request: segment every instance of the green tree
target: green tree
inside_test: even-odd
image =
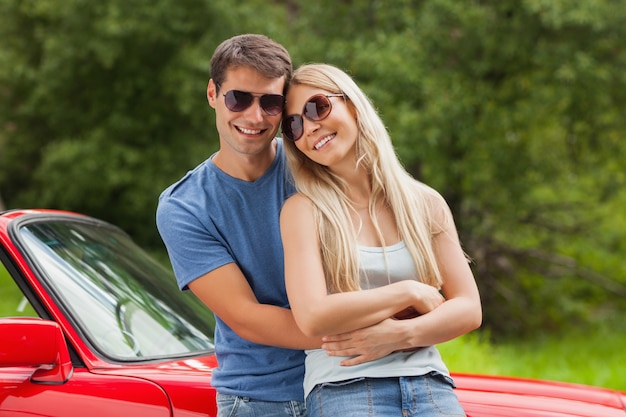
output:
[[[540,328],[557,328],[582,319],[605,319],[608,306],[621,306],[623,312],[626,289],[626,271],[621,260],[624,249],[624,205],[626,113],[626,52],[621,41],[626,35],[625,1],[467,1],[443,0],[394,2],[394,8],[384,1],[372,1],[316,2],[291,2],[291,12],[297,14],[292,51],[300,62],[327,60],[350,71],[380,109],[405,164],[414,175],[442,191],[454,211],[466,250],[472,257],[484,304],[486,326],[497,335],[522,335]]]
[[[158,195],[166,187],[217,148],[212,112],[206,101],[206,83],[209,77],[209,58],[218,43],[235,33],[268,29],[266,24],[240,24],[255,17],[266,23],[277,12],[271,7],[261,7],[261,1],[248,2],[246,6],[233,7],[226,3],[203,0],[114,0],[96,3],[84,0],[1,0],[0,5],[0,159],[0,187],[8,207],[53,207],[83,212],[119,224],[144,244],[160,245],[154,222],[154,212]]]
[[[612,316],[622,317],[626,309],[626,267],[622,259],[626,249],[626,165],[626,48],[626,0],[494,0],[472,1],[444,0],[319,0],[313,3],[300,0],[230,2],[225,0],[113,0],[98,3],[85,0],[0,0],[0,189],[7,207],[52,207],[84,212],[120,225],[146,246],[160,247],[154,223],[154,210],[159,192],[217,149],[213,114],[204,97],[211,54],[220,41],[239,32],[265,33],[287,46],[296,64],[315,61],[332,63],[349,71],[372,99],[387,124],[402,161],[415,176],[442,192],[452,207],[466,252],[471,255],[485,310],[485,326],[496,336],[519,335]]]

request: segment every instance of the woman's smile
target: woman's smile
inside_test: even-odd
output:
[[[315,142],[314,149],[317,150],[318,150],[331,141],[335,138],[336,134],[337,133],[335,133],[322,137],[316,144]]]

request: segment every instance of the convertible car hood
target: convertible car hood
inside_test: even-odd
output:
[[[489,416],[516,417],[626,417],[626,398],[623,393],[606,389],[559,382],[502,377],[455,374],[454,378],[458,388],[456,392],[464,406],[468,417],[484,417]]]

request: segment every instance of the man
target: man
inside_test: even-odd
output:
[[[285,90],[292,73],[291,59],[285,48],[265,36],[246,34],[230,38],[218,46],[211,60],[211,76],[207,89],[207,100],[215,112],[220,146],[217,152],[162,193],[157,210],[157,226],[167,248],[180,288],[189,289],[204,302],[216,317],[215,345],[219,366],[214,372],[212,382],[218,393],[218,412],[220,416],[303,416],[305,412],[303,401],[304,349],[317,348],[323,341],[304,336],[295,323],[288,304],[283,275],[284,268],[279,223],[280,210],[285,199],[295,191],[289,179],[281,139],[275,137],[281,120]],[[394,350],[409,348],[407,330],[398,328],[399,321],[387,320],[379,325],[346,335],[330,336],[322,346],[334,355],[354,357],[346,361],[348,365],[379,358]]]

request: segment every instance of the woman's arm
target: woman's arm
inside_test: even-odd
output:
[[[431,311],[444,301],[437,289],[422,283],[410,280],[398,282],[371,290],[328,294],[325,281],[316,226],[314,222],[313,209],[310,200],[301,195],[295,195],[286,202],[281,213],[281,230],[285,259],[285,277],[288,296],[296,323],[307,336],[319,336],[342,333],[372,325],[380,322],[409,307],[413,307],[420,312]]]
[[[435,221],[444,225],[444,230],[436,234],[433,239],[433,246],[437,263],[443,278],[442,292],[447,300],[439,307],[412,323],[416,327],[411,346],[428,346],[448,341],[467,333],[479,327],[482,321],[482,309],[479,292],[467,258],[461,246],[452,214],[446,202],[438,193],[434,193],[431,199]]]
[[[438,307],[430,312],[411,319],[403,320],[386,320],[374,326],[350,332],[325,337],[323,347],[331,356],[351,356],[352,358],[341,363],[345,365],[353,365],[377,359],[395,351],[433,345],[448,341],[467,333],[479,327],[482,320],[482,309],[478,289],[467,260],[460,244],[452,216],[446,202],[437,193],[431,201],[437,223],[445,226],[445,230],[436,235],[433,242],[436,257],[444,282],[442,288],[446,301]]]

